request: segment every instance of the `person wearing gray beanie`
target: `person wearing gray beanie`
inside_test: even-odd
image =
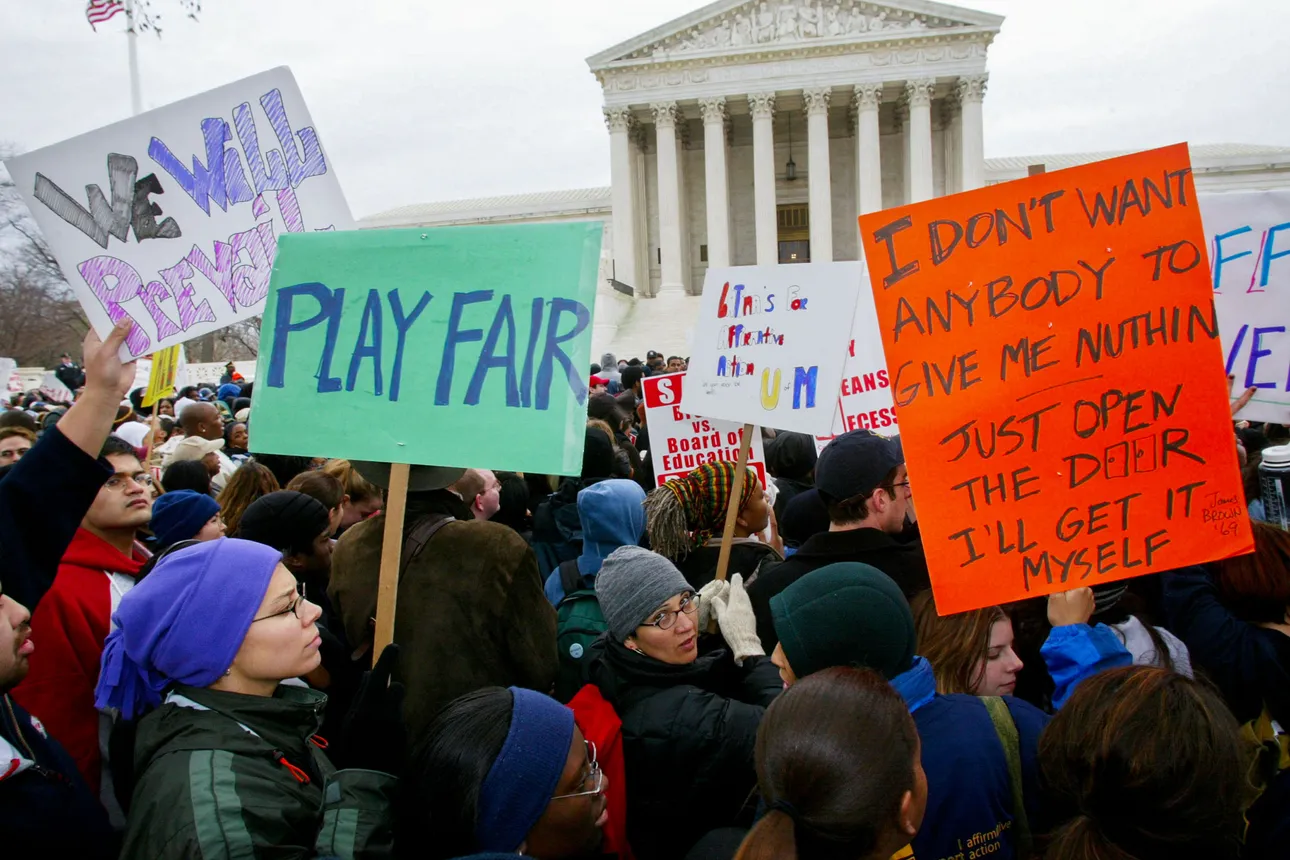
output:
[[[700,597],[670,559],[636,546],[620,546],[606,557],[596,577],[595,589],[608,631],[589,645],[582,664],[583,676],[613,708],[622,722],[622,744],[627,802],[627,838],[636,857],[646,860],[684,856],[707,831],[739,824],[744,801],[755,788],[754,748],[759,724],[767,706],[783,688],[774,664],[763,656],[750,603],[738,576],[704,593],[702,601],[720,626],[722,636],[709,635],[701,624]]]
[[[667,603],[671,598],[693,593],[693,589],[673,563],[661,555],[637,546],[622,546],[610,554],[603,562],[596,583],[597,596],[610,633],[619,641],[624,641],[634,633],[638,627],[650,620],[647,616]]]

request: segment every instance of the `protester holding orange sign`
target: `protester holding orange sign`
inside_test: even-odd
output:
[[[1203,231],[1186,146],[1177,145],[863,216],[860,223],[908,465],[938,608],[949,613],[1250,552],[1252,545],[1236,460]]]

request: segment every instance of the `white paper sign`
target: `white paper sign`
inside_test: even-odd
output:
[[[6,391],[11,393],[22,391],[21,379],[17,376],[16,372],[17,364],[15,360],[8,358],[0,357],[0,381],[4,381]]]
[[[98,334],[105,337],[115,321],[128,314],[136,323],[122,357],[143,355],[262,313],[279,233],[355,227],[332,165],[289,68],[281,67],[10,160],[5,164]]]
[[[885,436],[899,435],[896,413],[872,291],[862,290],[856,305],[850,340],[848,344],[832,434],[815,436],[817,448],[820,452],[836,436],[854,430],[863,429]]]
[[[1222,193],[1199,197],[1208,244],[1218,322],[1228,373],[1234,375],[1233,397],[1254,385],[1260,390],[1237,417],[1250,420],[1290,423],[1290,191]]]
[[[864,271],[859,262],[835,262],[707,269],[687,381],[692,412],[707,417],[819,435],[831,432],[842,375],[843,360]]]
[[[74,401],[74,393],[56,376],[53,370],[45,372],[38,391],[52,403],[69,404]]]
[[[742,424],[698,417],[688,413],[684,397],[687,373],[676,373],[647,377],[642,380],[647,425],[649,432],[649,451],[657,484],[661,486],[669,480],[681,477],[705,463],[723,461],[737,462],[740,448]],[[767,486],[763,443],[761,433],[756,430],[752,437],[748,465],[756,471],[763,486]]]

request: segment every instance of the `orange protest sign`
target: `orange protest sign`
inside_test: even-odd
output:
[[[913,493],[938,608],[946,614],[1247,553],[1253,547],[1239,474],[1204,237],[1185,143],[870,214],[859,218]]]

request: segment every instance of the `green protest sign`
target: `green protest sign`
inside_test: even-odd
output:
[[[602,228],[598,222],[284,234],[280,237],[263,320],[250,446],[255,452],[577,475],[581,468],[592,322]]]

